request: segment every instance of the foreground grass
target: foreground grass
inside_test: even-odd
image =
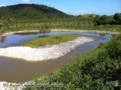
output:
[[[61,35],[57,36],[49,36],[39,37],[34,39],[30,41],[26,41],[20,45],[32,47],[37,47],[49,45],[59,44],[65,42],[75,39],[78,37],[80,37],[80,35]]]
[[[35,80],[36,84],[45,83],[46,85],[46,83],[50,84],[50,85],[54,83],[58,84],[59,83],[63,84],[64,87],[63,88],[53,87],[49,87],[47,88],[46,86],[42,88],[34,86],[29,88],[25,88],[25,90],[113,90],[113,86],[111,86],[106,82],[113,81],[119,81],[119,85],[121,81],[121,54],[121,36],[114,38],[113,40],[104,45],[101,45],[101,46],[86,54],[82,56],[78,56],[67,65],[63,67],[58,71],[54,73],[47,76],[41,77]]]

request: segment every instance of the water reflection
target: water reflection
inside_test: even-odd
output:
[[[112,39],[112,35],[110,34],[106,34],[103,38],[107,41],[108,41]]]
[[[0,43],[3,43],[5,40],[5,36],[0,36]]]

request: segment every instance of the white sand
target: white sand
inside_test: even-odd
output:
[[[21,86],[18,86],[16,89],[16,85],[18,84],[14,83],[10,83],[2,81],[1,83],[0,81],[0,90],[22,90],[23,86],[21,89]],[[13,86],[14,87],[11,86],[12,84]]]
[[[109,34],[120,34],[120,32],[114,31],[100,30],[82,30],[68,29],[50,29],[51,32],[55,32],[54,31],[58,32],[62,31],[63,32],[71,32],[69,31],[74,32],[87,32],[100,33],[104,34],[108,33]],[[40,30],[23,30],[21,31],[15,31],[11,32],[13,31],[4,33],[3,32],[2,36],[5,36],[17,33],[21,33],[30,32],[40,32]]]
[[[12,83],[4,81],[1,81],[0,84],[0,90],[24,90],[22,89],[29,85],[32,85],[30,86],[35,85],[35,82],[34,81],[30,81],[22,83]]]
[[[22,46],[12,47],[4,48],[0,48],[0,56],[2,56],[21,59],[28,61],[40,61],[44,60],[55,59],[60,57],[63,56],[68,53],[72,50],[81,45],[87,42],[90,42],[94,40],[94,39],[86,37],[80,37],[74,40],[59,44],[60,45],[55,45],[48,47],[33,48],[29,47]]]

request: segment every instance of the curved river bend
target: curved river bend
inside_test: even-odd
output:
[[[60,58],[53,60],[44,61],[36,62],[29,62],[22,60],[10,58],[4,57],[0,57],[0,81],[17,82],[23,82],[31,80],[39,76],[44,75],[46,74],[54,71],[61,67],[63,65],[67,63],[75,57],[76,57],[76,55],[81,53],[81,54],[91,50],[92,49],[96,47],[101,43],[103,43],[109,41],[111,39],[111,35],[108,35],[108,34],[102,37],[101,35],[96,33],[80,32],[52,32],[44,34],[45,35],[55,35],[72,34],[78,34],[93,38],[97,39],[96,40],[88,43],[86,43],[82,45],[66,55]],[[42,34],[15,34],[13,35],[9,35],[2,38],[0,44],[0,48],[3,48],[11,46],[19,46],[23,41],[30,40],[37,37],[43,36],[44,35]]]

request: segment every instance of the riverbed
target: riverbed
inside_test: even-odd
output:
[[[54,35],[71,34],[78,34],[86,36],[86,37],[95,38],[95,41],[89,42],[82,45],[73,50],[69,53],[64,56],[61,57],[57,59],[39,62],[28,62],[20,59],[16,59],[4,57],[0,57],[0,81],[17,82],[23,82],[31,80],[42,75],[44,75],[55,71],[61,67],[61,66],[66,64],[71,60],[76,57],[77,54],[82,54],[91,50],[96,47],[101,43],[106,42],[108,41],[108,37],[104,37],[97,33],[80,32],[50,32],[43,35]],[[12,46],[19,46],[22,41],[27,40],[33,39],[29,37],[33,37],[35,38],[39,36],[42,36],[42,34],[37,34],[25,35],[15,34],[13,35],[7,35],[9,36],[5,37],[5,40],[7,40],[7,43],[4,43],[3,41],[2,46],[2,48],[4,48]],[[23,40],[23,36],[25,39]],[[25,38],[26,36],[28,38]],[[17,40],[18,40],[20,41],[18,42]],[[20,38],[18,39],[16,38]],[[12,43],[11,41],[12,39]],[[3,42],[4,44],[3,46]]]

